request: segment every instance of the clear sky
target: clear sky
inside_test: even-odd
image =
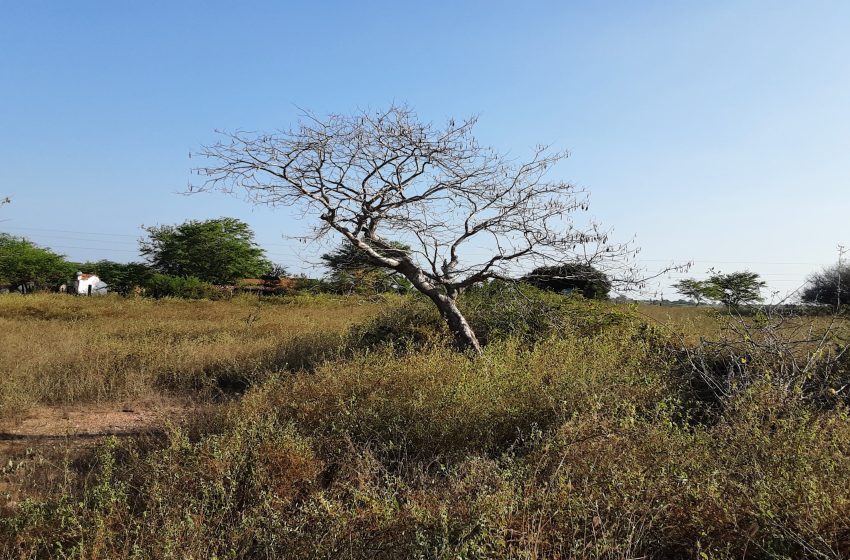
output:
[[[550,143],[573,153],[555,174],[591,190],[591,215],[614,228],[619,239],[636,237],[649,270],[670,262],[696,261],[690,275],[701,276],[711,266],[726,272],[750,268],[783,293],[800,285],[808,273],[836,260],[838,243],[850,243],[850,1],[507,2],[297,2],[53,2],[0,0],[0,195],[10,195],[13,203],[0,209],[0,230],[26,236],[76,259],[134,260],[141,226],[229,215],[248,221],[273,260],[307,273],[322,247],[300,245],[285,236],[302,234],[310,224],[287,212],[256,209],[224,195],[183,196],[193,162],[187,155],[215,138],[214,129],[272,130],[290,125],[303,107],[319,113],[383,107],[394,101],[409,103],[428,121],[480,114],[480,141],[521,157],[537,143]]]

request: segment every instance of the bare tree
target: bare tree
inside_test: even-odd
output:
[[[296,128],[271,134],[224,133],[225,139],[200,151],[208,164],[195,170],[206,179],[189,191],[215,190],[245,193],[252,203],[274,206],[293,206],[319,217],[312,239],[336,231],[366,255],[374,264],[400,273],[436,305],[453,335],[458,348],[481,352],[479,341],[457,305],[459,295],[468,288],[489,279],[506,278],[529,263],[542,264],[607,262],[621,268],[614,280],[626,280],[632,271],[622,258],[633,251],[628,244],[609,244],[608,233],[594,224],[579,228],[573,223],[572,214],[589,208],[585,191],[563,181],[545,179],[548,169],[569,155],[539,145],[528,161],[520,163],[478,144],[471,132],[476,118],[439,127],[421,122],[410,108],[393,105],[384,111],[320,117],[307,113]]]

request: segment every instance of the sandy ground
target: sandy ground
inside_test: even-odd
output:
[[[83,438],[129,433],[138,433],[161,427],[170,420],[176,420],[185,415],[187,408],[185,403],[158,400],[112,405],[88,405],[76,407],[67,406],[55,407],[37,407],[30,410],[24,418],[0,424],[0,442],[74,437]]]
[[[0,422],[0,456],[2,456],[2,444],[14,441],[33,441],[51,439],[82,438],[139,433],[162,427],[170,420],[177,421],[188,412],[187,404],[177,401],[159,399],[155,400],[109,405],[60,406],[54,407],[41,406],[28,410],[23,418],[6,422]]]

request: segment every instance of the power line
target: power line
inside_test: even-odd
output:
[[[40,228],[17,226],[13,225],[12,228],[15,229],[36,231],[40,231],[64,233],[104,236],[125,237],[138,238],[138,235],[121,234],[100,232],[90,232],[60,229]]]
[[[743,260],[739,261],[719,260],[705,258],[693,259],[693,258],[688,261],[694,264],[698,263],[721,264],[751,264],[774,265],[798,265],[821,266],[827,266],[832,263],[804,262],[790,262],[768,261]],[[675,261],[678,259],[637,259],[637,262],[668,262]]]
[[[26,227],[20,226],[12,225],[4,229],[32,231],[39,231],[57,233],[65,233],[96,236],[103,237],[126,237],[138,240],[143,234],[136,235],[101,232],[96,232],[60,229]],[[263,243],[263,245],[283,247],[290,247],[290,244],[278,243]],[[81,239],[85,241],[90,241],[90,239]]]

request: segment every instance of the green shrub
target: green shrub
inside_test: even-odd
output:
[[[528,344],[535,344],[552,336],[565,333],[592,336],[614,325],[637,322],[628,311],[605,302],[586,300],[578,295],[567,296],[538,289],[526,284],[495,281],[467,290],[459,300],[459,306],[482,344],[514,338]],[[427,298],[418,295],[405,299],[401,298],[367,323],[352,329],[352,344],[356,347],[373,348],[386,344],[398,348],[419,348],[450,343],[451,337],[435,306]]]
[[[191,276],[172,276],[161,274],[155,274],[148,280],[146,291],[149,296],[156,298],[171,297],[189,299],[215,299],[221,296],[221,292],[214,285]]]

